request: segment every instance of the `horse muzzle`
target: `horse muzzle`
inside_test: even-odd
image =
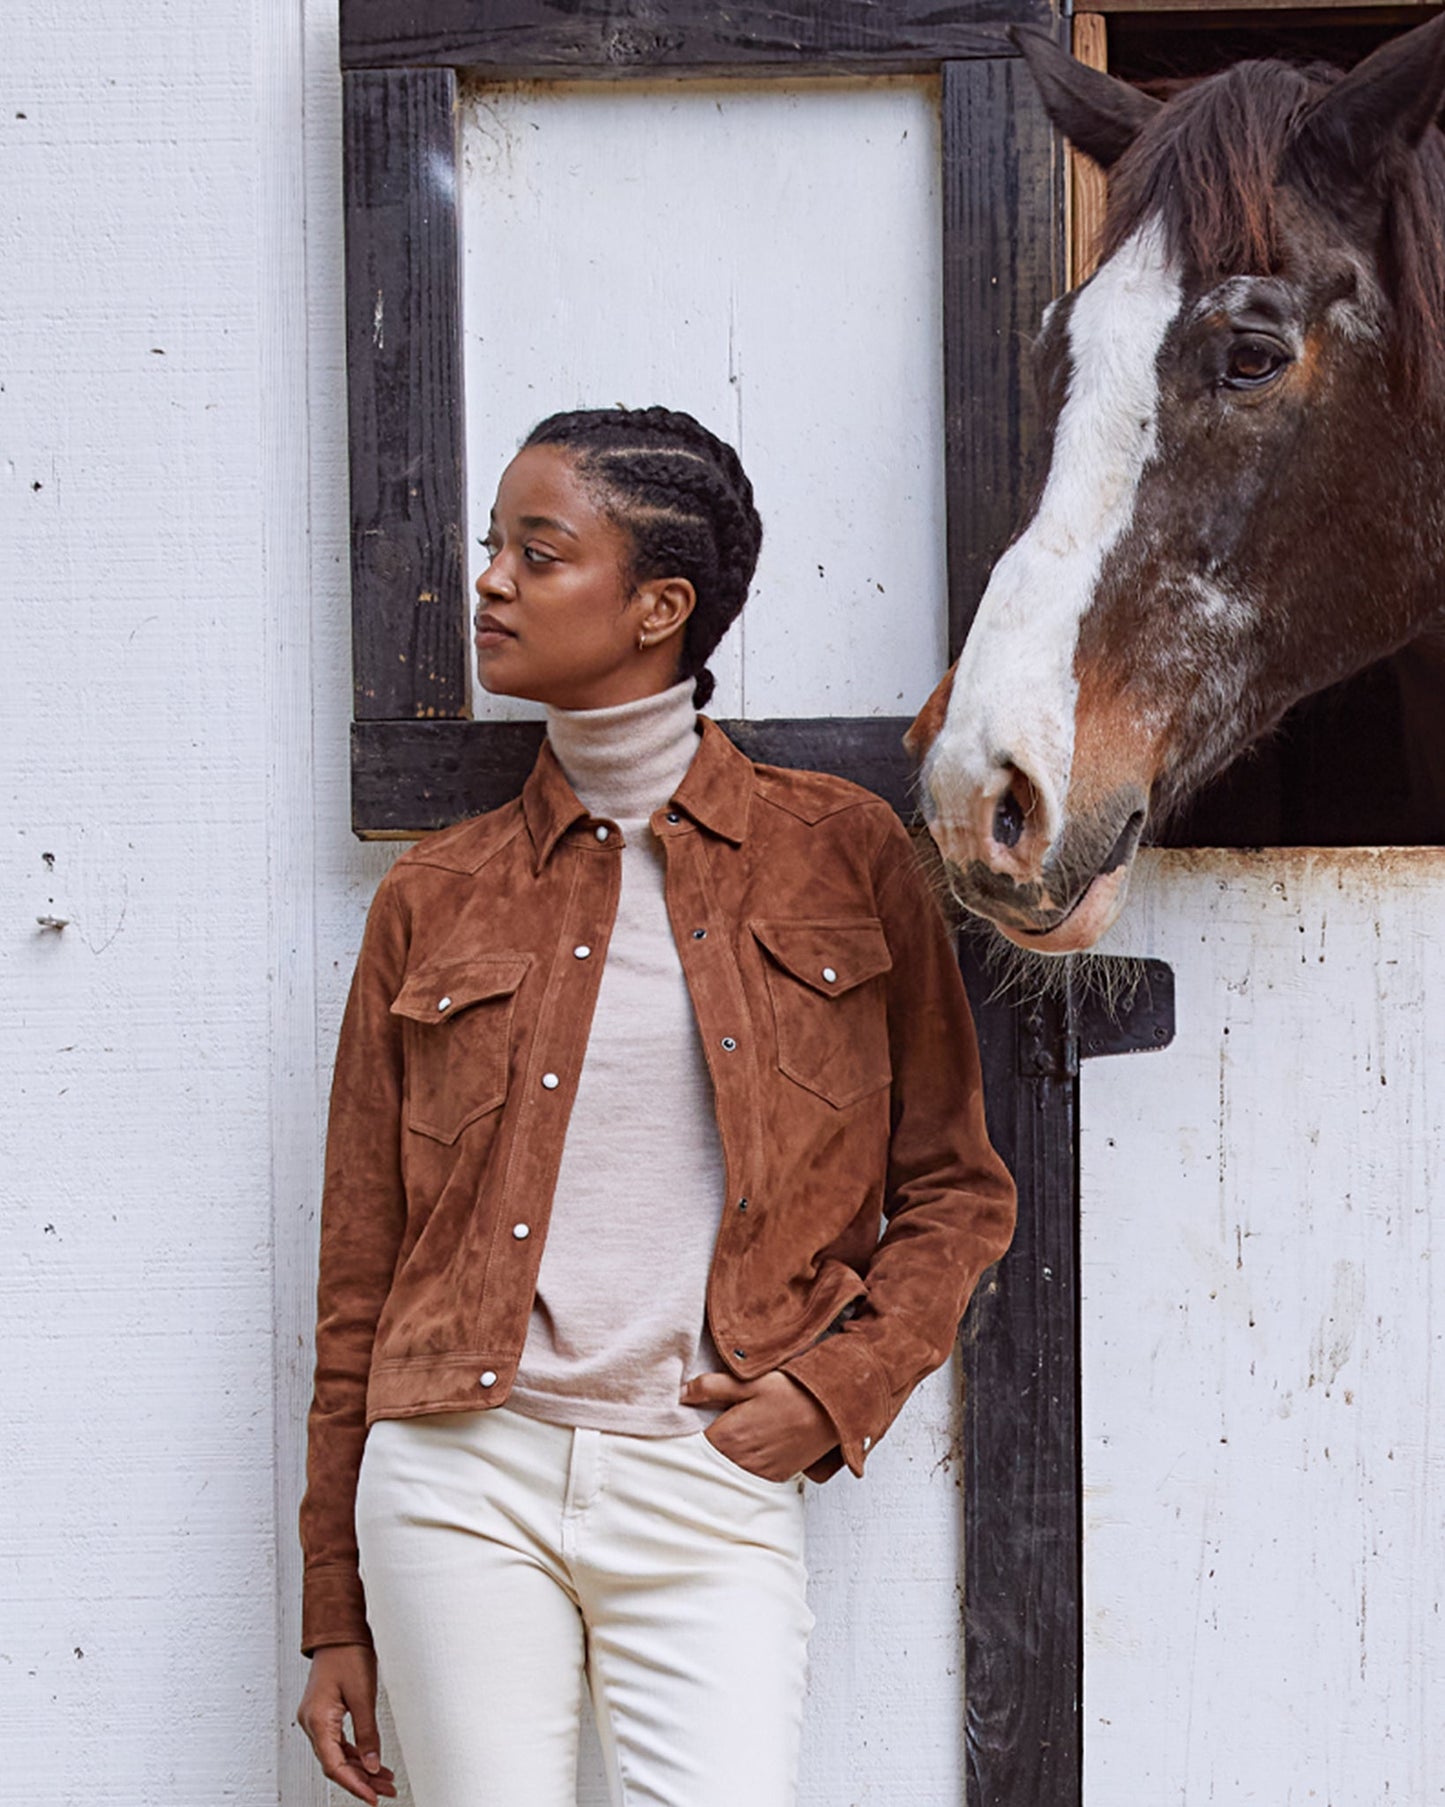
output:
[[[995,804],[986,833],[970,833],[942,817],[929,824],[944,859],[954,897],[966,909],[990,922],[1003,936],[1021,948],[1050,955],[1082,951],[1094,945],[1116,919],[1125,901],[1132,864],[1147,814],[1147,801],[1131,786],[1085,816],[1067,816],[1048,846],[1029,848],[1023,860],[1024,836],[1011,846],[1000,843],[996,830],[1001,826],[1007,842],[1012,824],[1000,821]]]

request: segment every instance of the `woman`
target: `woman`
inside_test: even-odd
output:
[[[418,1807],[571,1807],[581,1689],[590,1685],[616,1803],[780,1807],[793,1800],[808,1635],[800,1476],[857,1473],[916,1382],[945,1358],[976,1277],[1007,1245],[1013,1188],[986,1138],[972,1025],[947,934],[905,832],[882,801],[838,778],[754,766],[696,711],[713,689],[705,663],[743,604],[762,536],[750,486],[734,452],[688,416],[653,408],[560,414],[537,426],[499,484],[475,624],[485,688],[547,704],[548,738],[519,801],[417,843],[384,879],[371,911],[339,1043],[328,1144],[307,1500],[304,1640],[314,1664],[299,1716],[328,1775],[367,1803],[395,1790],[377,1748],[373,1635]]]

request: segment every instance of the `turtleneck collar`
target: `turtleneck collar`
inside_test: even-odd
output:
[[[620,821],[645,819],[671,799],[691,764],[698,747],[698,714],[693,702],[694,680],[690,677],[663,692],[620,705],[591,710],[547,709],[547,733],[555,754],[578,797],[592,814]]]

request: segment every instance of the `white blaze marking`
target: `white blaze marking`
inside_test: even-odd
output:
[[[1074,661],[1080,625],[1092,599],[1102,564],[1133,518],[1139,480],[1156,447],[1157,357],[1181,302],[1181,282],[1156,221],[1134,234],[1077,294],[1067,326],[1071,371],[1067,396],[1059,417],[1048,478],[1035,518],[995,565],[958,667],[948,711],[925,772],[924,793],[941,824],[967,820],[965,799],[980,789],[999,789],[998,761],[1016,762],[1039,788],[1046,816],[1040,826],[1050,841],[1058,831],[1071,768],[1077,688]]]

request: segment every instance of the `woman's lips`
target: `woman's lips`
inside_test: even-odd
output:
[[[476,619],[474,641],[479,651],[494,647],[516,636],[492,617],[484,615]]]

